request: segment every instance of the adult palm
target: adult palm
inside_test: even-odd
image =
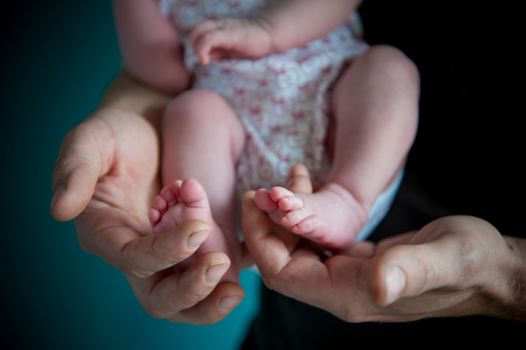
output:
[[[357,242],[349,251],[337,253],[329,257],[322,251],[295,239],[293,235],[269,220],[268,215],[255,205],[253,192],[247,192],[243,204],[243,225],[246,242],[267,286],[280,293],[328,311],[341,319],[351,322],[382,321],[396,322],[432,317],[471,315],[480,314],[513,319],[525,319],[524,299],[516,281],[523,281],[526,246],[524,240],[503,236],[489,222],[470,216],[450,216],[437,219],[419,230],[391,237],[376,244],[369,242]],[[296,166],[291,177],[294,183],[290,186],[297,192],[311,192],[307,169]]]
[[[207,237],[209,228],[205,222],[189,221],[166,233],[159,235],[152,234],[147,214],[152,198],[160,190],[159,171],[159,136],[157,128],[160,113],[169,98],[145,87],[123,74],[114,83],[100,109],[81,124],[70,131],[65,138],[59,154],[53,177],[53,197],[51,207],[52,215],[59,220],[75,219],[80,244],[86,250],[99,256],[125,274],[140,302],[150,314],[176,322],[184,322],[197,324],[217,322],[228,314],[243,297],[243,290],[239,285],[232,283],[217,284],[231,262],[224,253],[209,253],[199,257],[192,266],[185,270],[172,268],[193,253]]]

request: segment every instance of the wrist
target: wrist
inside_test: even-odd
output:
[[[526,240],[508,236],[502,236],[503,244],[494,248],[500,251],[494,255],[498,257],[494,262],[494,273],[488,273],[489,278],[481,286],[482,294],[486,300],[488,315],[506,319],[521,320],[526,320]]]
[[[264,54],[262,56],[274,53],[279,52],[275,44],[274,32],[272,23],[269,18],[263,15],[261,15],[250,19],[251,23],[260,34],[260,39],[258,44],[261,50]]]
[[[105,91],[101,102],[99,106],[99,110],[112,110],[139,115],[152,122],[156,121],[165,107],[172,97],[169,95],[146,85],[135,79],[123,70]]]
[[[508,272],[507,277],[508,295],[506,306],[508,306],[508,310],[507,315],[513,319],[526,321],[526,239],[522,239],[515,237],[505,236],[504,238],[507,246],[509,257],[509,265],[504,268]]]

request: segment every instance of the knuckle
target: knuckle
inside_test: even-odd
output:
[[[146,313],[151,316],[158,319],[165,319],[169,317],[163,313],[162,308],[159,307],[150,303],[147,303],[143,305],[143,307]]]
[[[416,279],[415,284],[415,289],[414,291],[415,295],[419,295],[426,291],[429,286],[434,285],[437,278],[437,274],[435,269],[433,265],[425,262],[425,260],[420,263],[416,263],[417,269],[416,275],[422,277]]]
[[[212,287],[206,286],[204,282],[198,279],[198,280],[187,281],[184,283],[178,285],[180,292],[180,299],[184,304],[189,305],[194,305],[201,301],[207,297]]]
[[[277,278],[276,277],[269,274],[262,274],[262,279],[264,284],[268,289],[276,291],[278,290],[279,282]]]
[[[160,251],[160,252],[157,258],[158,261],[160,266],[162,266],[169,267],[177,264],[181,259],[180,259],[172,253],[164,251]]]
[[[132,264],[128,262],[123,272],[129,274],[138,278],[146,278],[151,276],[152,274],[153,273],[148,273],[137,268]]]
[[[85,235],[78,233],[77,234],[77,239],[79,246],[83,251],[88,253],[90,254],[94,254],[92,244],[90,244],[90,240]]]
[[[185,302],[189,304],[194,305],[203,300],[208,294],[208,290],[203,286],[198,283],[197,285],[196,285],[192,288],[188,290],[183,291],[182,299],[186,301]]]
[[[342,317],[345,322],[352,323],[360,323],[365,321],[364,317],[358,314],[353,310],[350,308],[346,308]]]
[[[81,124],[74,127],[67,131],[63,139],[63,145],[68,144],[74,143],[75,141],[82,132],[82,129]]]
[[[71,148],[86,140],[87,137],[92,134],[92,128],[85,123],[82,123],[70,129],[66,134],[63,141],[63,146],[65,145],[69,148]]]
[[[482,262],[490,258],[487,249],[481,249],[481,243],[478,237],[470,236],[464,236],[460,242],[457,253],[460,261],[460,277],[458,280],[460,285],[466,283],[479,272],[482,265]]]
[[[143,270],[137,267],[132,256],[132,250],[135,250],[135,246],[132,241],[125,244],[121,252],[121,264],[119,267],[122,272],[139,278],[145,278],[149,277],[153,274]]]
[[[173,250],[171,246],[167,246],[162,240],[160,235],[156,235],[152,240],[152,244],[151,251],[162,266],[168,267],[176,264],[182,260],[187,256],[186,252],[183,252],[178,244]]]

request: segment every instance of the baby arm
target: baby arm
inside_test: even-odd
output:
[[[206,64],[215,59],[226,57],[239,57],[258,58],[271,53],[284,51],[295,47],[299,47],[312,40],[322,37],[343,23],[351,12],[355,10],[361,2],[360,0],[334,0],[329,3],[319,0],[288,0],[284,1],[275,1],[256,17],[241,20],[237,19],[208,20],[201,23],[194,28],[192,35],[194,48],[202,64]]]
[[[333,0],[329,2],[317,0],[289,0],[287,1],[277,1],[263,13],[261,17],[263,22],[267,26],[272,42],[272,51],[277,52],[284,51],[294,47],[299,47],[310,41],[324,36],[345,22],[345,21],[352,11],[356,10],[361,2],[360,0]]]
[[[184,67],[181,48],[175,31],[167,18],[163,16],[155,0],[113,0],[113,7],[119,42],[125,68],[133,76],[159,89],[175,94],[187,88],[190,80],[190,74]]]

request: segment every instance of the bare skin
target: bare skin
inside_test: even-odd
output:
[[[268,212],[272,220],[296,234],[333,249],[345,249],[354,242],[361,228],[366,224],[371,205],[399,173],[416,132],[419,77],[415,66],[399,51],[391,47],[379,46],[371,49],[351,64],[336,84],[332,98],[332,107],[336,132],[332,143],[334,150],[334,164],[325,185],[312,194],[295,194],[280,187],[258,191],[256,203]],[[209,224],[214,227],[212,237],[216,237],[202,247],[197,254],[215,250],[225,252],[232,258],[232,268],[228,276],[236,276],[239,252],[236,248],[234,215],[235,201],[235,168],[244,143],[245,133],[235,113],[219,95],[203,91],[191,90],[178,95],[169,105],[163,118],[163,186],[168,186],[176,180],[195,178],[205,190],[210,206]],[[359,1],[337,0],[328,7],[317,0],[290,0],[271,4],[254,18],[207,20],[195,26],[190,35],[195,52],[203,65],[215,60],[232,57],[253,59],[304,45],[310,41],[321,37],[343,24],[350,13],[359,5]],[[167,19],[155,10],[156,3],[150,1],[138,2],[115,2],[116,20],[125,63],[133,74],[154,86],[166,89],[165,77],[168,73],[173,81],[181,83],[172,87],[174,92],[184,91],[184,84],[192,73],[185,70],[179,46],[179,39]],[[180,221],[184,218],[166,218],[164,212],[158,217],[167,222]],[[152,208],[160,214],[159,208]],[[295,30],[299,26],[305,30]]]
[[[165,233],[153,236],[146,233],[151,227],[146,213],[152,198],[160,189],[157,168],[146,165],[157,159],[159,138],[156,126],[160,113],[169,98],[165,95],[142,85],[123,73],[111,86],[99,110],[86,121],[71,131],[64,140],[54,173],[52,215],[59,220],[75,219],[80,243],[85,250],[97,255],[124,273],[141,305],[153,316],[176,322],[199,324],[214,323],[224,318],[244,296],[240,285],[226,282],[219,283],[222,271],[212,272],[208,267],[230,263],[228,257],[221,253],[205,254],[187,271],[175,271],[171,268],[192,255],[209,233],[209,225],[201,221],[188,221]],[[500,235],[488,222],[472,217],[451,217],[439,219],[417,232],[411,232],[390,238],[375,245],[366,241],[353,245],[347,253],[322,261],[317,253],[298,245],[299,237],[276,225],[253,202],[253,193],[249,193],[244,199],[244,223],[247,244],[252,252],[267,285],[278,291],[329,311],[347,321],[385,320],[400,321],[433,316],[483,314],[519,320],[526,320],[526,293],[520,288],[526,279],[526,240]],[[312,189],[306,170],[296,167],[286,188],[296,193],[311,193]],[[403,274],[387,275],[390,266],[399,266]],[[136,146],[145,151],[143,156],[137,157]],[[115,194],[110,202],[103,194],[110,192]]]
[[[379,194],[387,188],[400,171],[416,131],[419,78],[417,69],[405,56],[392,47],[375,47],[352,63],[336,84],[332,102],[336,131],[328,146],[334,150],[333,166],[325,185],[311,194],[296,194],[280,186],[258,190],[255,195],[255,204],[267,212],[271,220],[294,233],[332,249],[345,249],[351,245],[367,220],[370,208]],[[291,0],[277,3],[264,10],[256,18],[208,20],[196,26],[191,35],[194,49],[203,65],[218,59],[235,57],[254,58],[300,46],[315,38],[319,38],[343,23],[350,12],[359,7],[360,1],[336,1],[329,7],[316,0]]]
[[[526,240],[501,235],[492,225],[481,219],[468,216],[453,216],[437,219],[419,230],[402,234],[386,239],[375,245],[370,242],[359,242],[343,253],[322,259],[318,253],[293,240],[292,235],[271,221],[254,203],[254,191],[245,194],[243,224],[246,242],[268,287],[286,295],[326,310],[345,321],[354,322],[378,321],[399,322],[425,318],[470,315],[481,315],[518,320],[526,320],[526,300],[523,286],[526,279]],[[307,170],[300,166],[294,170],[295,187],[299,193],[311,192],[311,187]]]
[[[154,206],[150,211],[149,215],[155,234],[161,234],[170,230],[190,220],[200,220],[209,224],[211,229],[207,239],[198,250],[201,254],[208,251],[229,251],[226,243],[223,239],[223,234],[224,228],[219,227],[213,219],[209,201],[205,191],[198,181],[191,179],[187,179],[183,181],[177,180],[166,186],[161,190],[160,195],[156,196],[153,202]],[[238,282],[239,270],[236,263],[233,268],[229,269],[224,279],[234,282]],[[180,266],[186,267],[191,265],[194,259],[190,258]],[[235,237],[235,232],[230,232],[227,237]],[[239,250],[234,252],[230,250],[230,256],[234,253],[239,253]],[[233,240],[230,245],[234,246],[237,242]],[[237,260],[239,256],[233,256]]]
[[[187,220],[164,232],[152,234],[147,211],[155,194],[160,192],[159,169],[159,133],[158,126],[161,113],[170,97],[135,80],[123,71],[107,90],[99,109],[86,120],[67,134],[61,147],[53,174],[53,194],[50,210],[53,217],[59,221],[75,220],[79,243],[83,249],[98,256],[124,274],[141,305],[153,317],[165,319],[171,322],[194,324],[207,324],[219,322],[239,304],[245,293],[239,284],[220,281],[230,265],[230,258],[222,252],[212,252],[201,255],[189,266],[180,268],[188,258],[192,256],[210,234],[211,226],[202,220]],[[252,262],[245,249],[239,248],[245,253],[242,257],[242,266],[248,266]]]
[[[53,217],[58,220],[75,220],[79,242],[85,250],[98,256],[124,273],[141,305],[153,316],[171,321],[195,324],[215,323],[227,316],[245,295],[239,283],[219,282],[231,263],[229,257],[222,252],[212,252],[201,255],[187,269],[179,269],[178,265],[192,255],[207,238],[211,229],[210,225],[200,220],[189,220],[161,234],[153,235],[147,212],[155,194],[160,192],[159,169],[159,118],[170,97],[136,81],[123,72],[109,88],[99,109],[84,122],[69,132],[62,145],[53,176],[53,195],[51,210]]]

